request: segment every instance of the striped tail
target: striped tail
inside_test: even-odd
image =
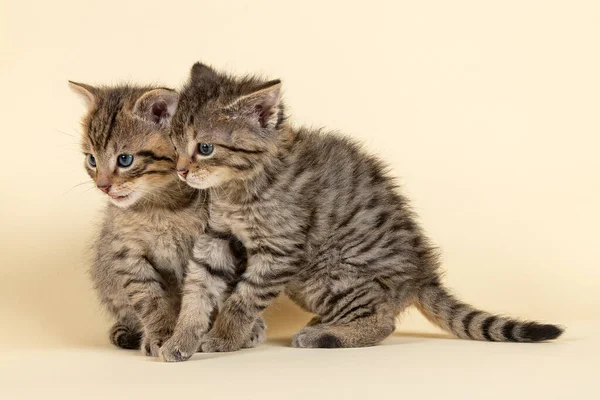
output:
[[[426,318],[439,327],[463,339],[509,342],[539,342],[558,338],[563,332],[563,328],[555,325],[532,322],[524,322],[478,310],[471,306],[456,299],[439,283],[436,283],[423,287],[418,295],[416,305]]]

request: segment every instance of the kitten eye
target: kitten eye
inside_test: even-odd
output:
[[[203,143],[199,143],[198,146],[198,151],[201,155],[206,156],[208,156],[212,154],[214,150],[214,148],[213,144]]]
[[[87,157],[87,161],[89,165],[91,168],[95,168],[96,166],[96,162],[95,158],[92,154],[88,154]]]
[[[127,154],[122,154],[118,156],[118,165],[121,167],[127,167],[131,165],[133,161],[134,158],[133,155]]]

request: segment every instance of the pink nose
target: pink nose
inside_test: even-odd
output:
[[[99,189],[105,193],[108,193],[111,187],[111,185],[109,184],[105,185],[97,185],[98,189]]]
[[[185,169],[183,170],[177,170],[178,176],[179,174],[182,178],[186,178],[187,174],[188,174],[189,170]]]

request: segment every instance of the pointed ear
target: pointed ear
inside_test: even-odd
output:
[[[225,108],[229,111],[253,119],[263,128],[276,127],[279,116],[281,91],[281,80],[273,80],[264,85],[262,88],[250,94],[242,96],[237,99]]]
[[[136,102],[133,108],[133,112],[134,116],[151,123],[165,127],[170,123],[171,118],[174,114],[179,100],[179,94],[174,90],[161,88],[148,91],[141,96]]]
[[[195,82],[212,77],[217,73],[210,67],[206,65],[199,62],[196,62],[192,67],[190,73],[191,82]]]
[[[75,82],[71,81],[67,81],[69,82],[69,87],[82,98],[85,104],[88,109],[92,107],[95,103],[97,98],[98,93],[98,89],[90,85]]]

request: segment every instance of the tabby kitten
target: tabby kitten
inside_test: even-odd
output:
[[[280,80],[266,81],[252,77],[234,78],[199,63],[193,66],[191,79],[181,93],[180,103],[172,122],[172,135],[179,157],[177,167],[180,175],[191,187],[210,190],[209,225],[214,230],[234,233],[248,250],[248,266],[235,290],[226,301],[211,330],[202,343],[202,351],[231,351],[239,349],[250,333],[253,322],[282,290],[301,307],[317,315],[307,326],[293,336],[292,346],[307,348],[358,347],[375,345],[394,331],[396,316],[409,305],[416,305],[432,322],[461,338],[494,341],[536,342],[557,338],[562,332],[561,327],[533,322],[523,322],[481,311],[455,298],[441,283],[437,253],[418,225],[405,197],[398,193],[396,182],[385,173],[385,165],[348,139],[332,134],[290,127],[286,122],[283,105],[280,99],[281,85]],[[199,318],[209,318],[205,311]]]
[[[85,169],[100,190],[109,195],[110,203],[106,208],[103,224],[94,248],[91,278],[102,302],[117,321],[110,331],[110,342],[121,348],[130,349],[141,348],[145,355],[157,356],[160,347],[171,335],[176,323],[181,303],[181,291],[185,276],[185,267],[194,254],[193,245],[204,230],[207,218],[206,192],[193,189],[179,180],[174,169],[176,155],[168,133],[169,122],[178,101],[178,93],[166,88],[123,86],[98,88],[70,81],[71,88],[81,95],[88,107],[88,112],[83,121],[82,149],[85,155]],[[241,267],[243,248],[235,247],[233,239],[224,237],[214,239],[221,253],[219,258],[229,263],[224,267],[233,270]],[[247,345],[257,344],[264,336],[264,324],[260,319],[257,328],[261,328]],[[235,284],[235,276],[229,276],[228,285]],[[200,257],[210,256],[199,247]],[[233,256],[229,247],[234,246],[236,251]]]

